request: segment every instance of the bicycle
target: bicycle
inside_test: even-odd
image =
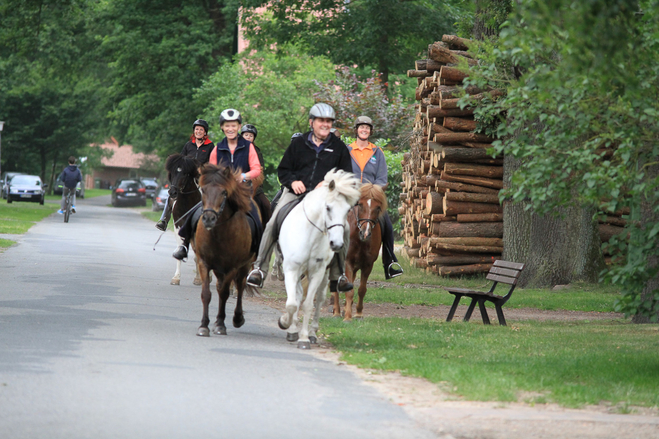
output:
[[[65,188],[63,189],[68,192],[66,196],[64,215],[64,223],[68,223],[71,212],[72,206],[72,199],[75,189],[71,189]]]

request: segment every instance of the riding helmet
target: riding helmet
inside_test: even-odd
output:
[[[201,119],[197,119],[193,124],[193,130],[194,130],[196,126],[200,126],[204,128],[206,132],[207,133],[208,133],[209,127],[208,123],[205,120]]]
[[[240,112],[234,109],[227,109],[223,111],[222,112],[219,118],[220,126],[222,126],[225,122],[230,121],[236,121],[241,124],[242,124],[242,118]]]
[[[333,108],[329,105],[325,103],[316,103],[311,109],[309,113],[309,119],[321,118],[325,118],[335,120],[336,118],[336,114]]]
[[[300,132],[297,132],[292,135],[291,140],[296,139],[294,138],[300,137],[304,134]]]
[[[367,116],[360,116],[355,120],[354,127],[356,129],[361,125],[365,125],[363,124],[370,126],[371,130],[373,130],[374,129],[373,122],[371,118]]]
[[[242,127],[241,132],[241,134],[247,133],[251,133],[254,135],[254,139],[256,139],[257,135],[257,130],[255,126],[251,124],[246,124]]]

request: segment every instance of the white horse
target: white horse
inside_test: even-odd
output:
[[[312,342],[317,342],[316,334],[319,324],[320,309],[325,299],[329,275],[328,267],[335,253],[347,244],[347,216],[350,209],[360,198],[359,181],[352,174],[339,170],[332,170],[326,174],[322,186],[311,191],[286,217],[281,227],[279,241],[283,257],[283,269],[287,294],[286,311],[279,319],[279,327],[288,331],[287,340],[295,340],[289,335],[297,333],[297,312],[301,309],[304,313],[302,326],[298,336],[298,348],[309,349]],[[301,280],[304,275],[308,281],[306,298]],[[315,304],[315,309],[311,329],[308,322]]]

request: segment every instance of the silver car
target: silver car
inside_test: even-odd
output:
[[[9,183],[7,191],[7,202],[11,203],[14,201],[26,201],[39,202],[40,205],[44,205],[45,189],[48,186],[43,184],[39,176],[31,175],[15,175]]]

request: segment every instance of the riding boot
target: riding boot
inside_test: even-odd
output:
[[[338,290],[340,292],[344,292],[351,291],[355,286],[350,282],[345,274],[344,267],[344,261],[342,261],[339,253],[338,252],[333,256],[336,260],[337,265],[341,273],[339,277],[336,281],[330,281],[330,291],[334,292]],[[332,289],[333,285],[335,289]]]
[[[184,239],[183,244],[178,247],[172,255],[175,259],[185,262],[187,259],[188,255],[189,241],[188,239]]]
[[[162,212],[160,220],[156,223],[155,227],[162,231],[166,231],[169,222],[171,217],[172,210],[171,201],[168,199]]]
[[[388,214],[380,216],[380,224],[382,232],[382,261],[386,280],[402,275],[403,271],[398,261],[394,252],[394,247],[393,226],[389,217]]]
[[[259,260],[254,262],[252,271],[248,275],[246,282],[246,284],[257,288],[262,288],[265,276],[265,274],[260,268],[260,264],[261,264]]]

